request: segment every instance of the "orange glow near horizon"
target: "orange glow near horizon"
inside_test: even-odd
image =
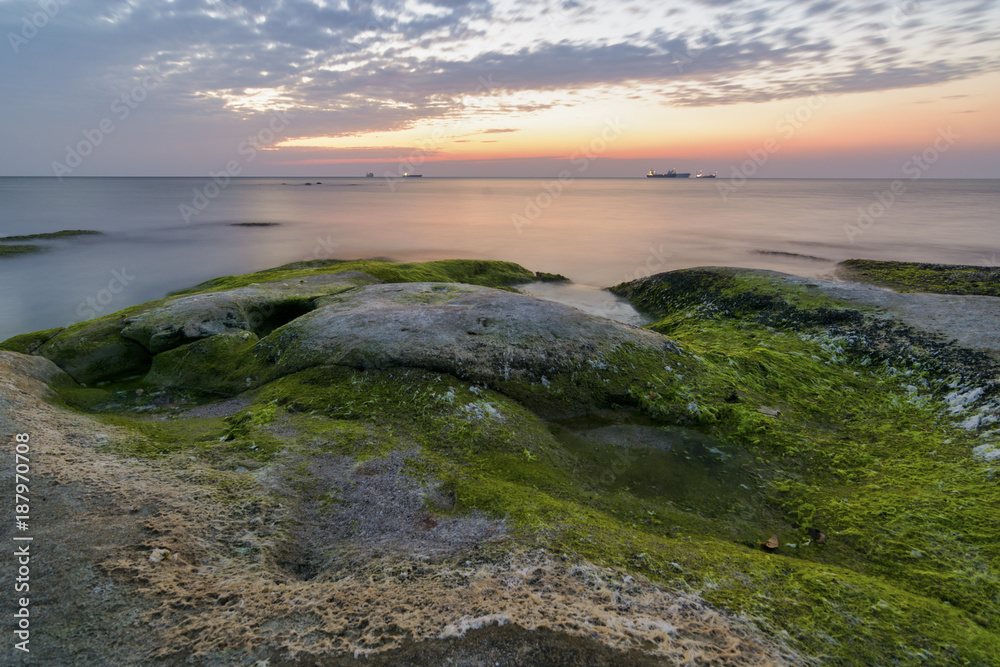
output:
[[[907,150],[925,145],[939,129],[952,128],[966,143],[1000,147],[1000,73],[972,79],[926,87],[712,107],[675,107],[610,91],[587,104],[586,114],[577,106],[559,100],[547,109],[502,117],[492,111],[481,115],[487,107],[483,102],[464,119],[425,121],[407,129],[340,136],[292,138],[274,145],[284,165],[314,165],[396,161],[414,157],[423,162],[549,158],[564,159],[586,154],[619,159],[721,159],[775,141],[785,155],[818,156],[841,153],[846,150],[894,149]]]

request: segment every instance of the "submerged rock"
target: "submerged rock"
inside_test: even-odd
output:
[[[0,257],[34,253],[44,250],[39,246],[28,244],[13,244],[11,245],[0,245]]]
[[[92,230],[63,230],[56,232],[0,237],[0,241],[45,240],[45,239],[62,238],[91,235],[102,235],[103,232]]]

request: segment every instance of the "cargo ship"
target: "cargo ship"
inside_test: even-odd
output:
[[[692,175],[689,173],[678,173],[674,168],[665,173],[658,173],[653,170],[649,171],[646,176],[648,178],[688,178]]]
[[[697,178],[716,178],[717,176],[717,172],[715,172],[711,174],[705,174],[701,171],[699,171],[699,173],[694,177]]]

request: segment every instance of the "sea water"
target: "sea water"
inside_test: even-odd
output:
[[[45,252],[0,258],[0,339],[22,332],[59,326],[119,310],[220,275],[243,273],[310,259],[384,258],[409,261],[457,258],[513,260],[531,270],[563,274],[577,284],[565,289],[537,288],[539,296],[558,299],[627,321],[632,317],[599,288],[663,271],[706,265],[762,268],[809,276],[833,277],[837,262],[851,257],[983,265],[1000,262],[1000,180],[904,180],[902,191],[889,180],[760,179],[735,183],[727,179],[534,179],[236,178],[222,184],[199,178],[0,178],[0,237],[87,228],[104,234],[36,242]],[[239,223],[275,223],[269,226],[243,226]]]

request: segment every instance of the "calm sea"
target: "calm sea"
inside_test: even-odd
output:
[[[578,284],[575,297],[584,301],[599,288],[665,270],[706,265],[725,265],[763,268],[810,276],[830,276],[837,261],[855,257],[997,266],[1000,249],[1000,180],[908,180],[894,193],[888,180],[749,180],[738,186],[724,179],[579,179],[567,183],[542,179],[361,179],[320,178],[240,178],[220,187],[203,178],[74,178],[70,179],[0,178],[0,236],[78,229],[99,230],[104,235],[38,242],[47,251],[31,255],[0,257],[0,337],[63,325],[155,298],[216,276],[247,272],[305,259],[382,257],[400,260],[483,258],[515,261],[530,269],[564,274]],[[274,226],[233,226],[246,222],[279,223]]]

